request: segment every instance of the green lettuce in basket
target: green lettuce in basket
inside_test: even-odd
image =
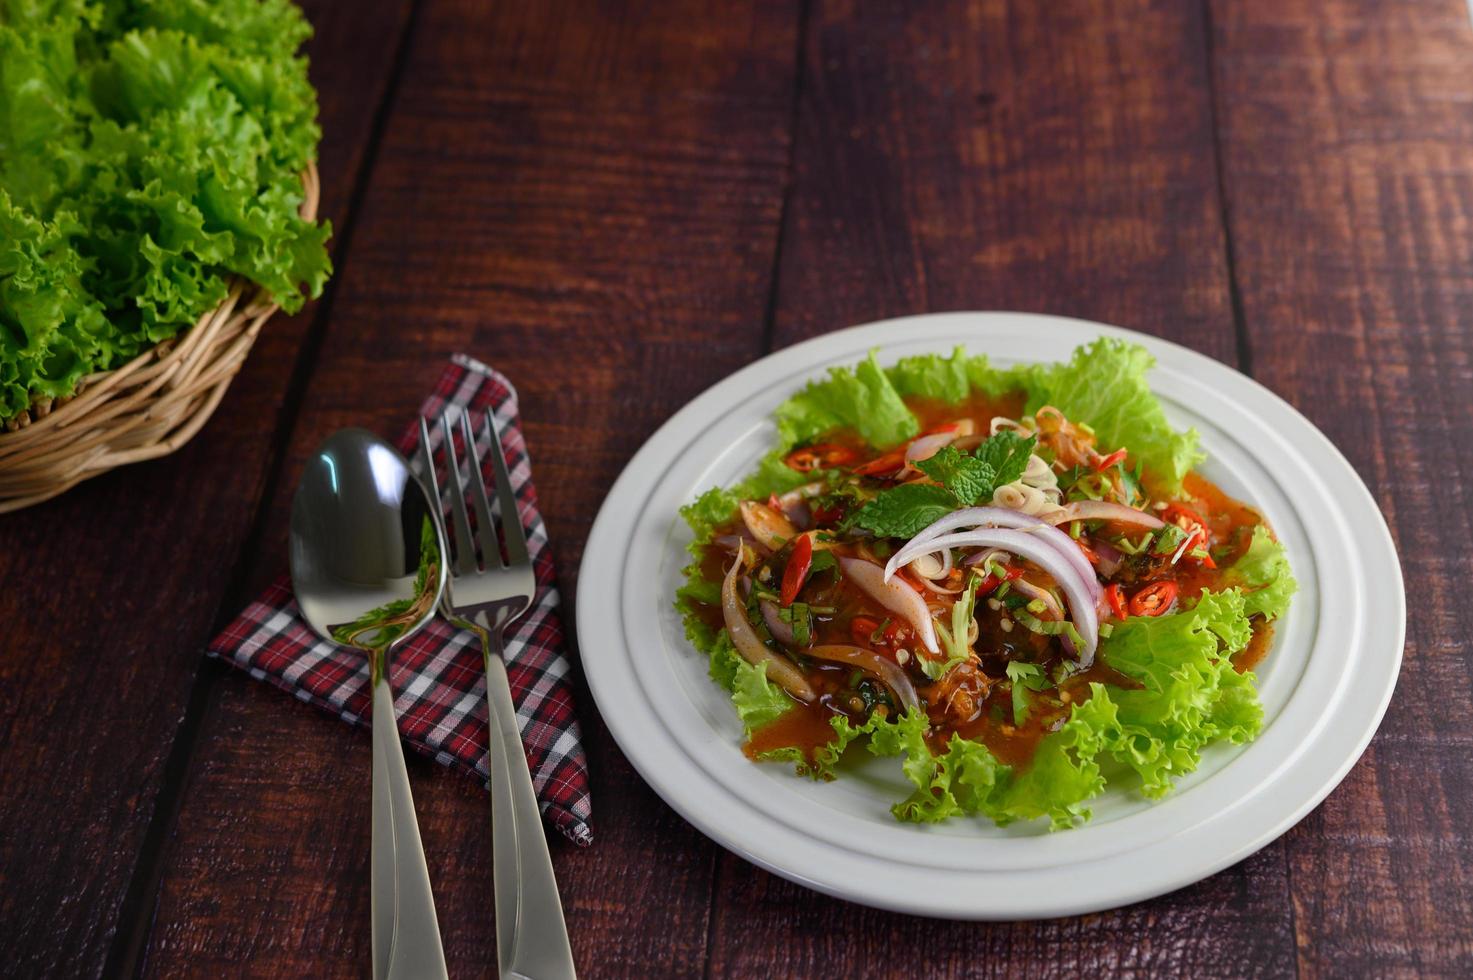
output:
[[[298,9],[286,0],[52,0],[0,0],[0,421],[20,414],[37,398],[69,396],[82,376],[115,367],[186,328],[226,297],[232,276],[258,283],[289,313],[301,308],[304,288],[316,297],[332,269],[325,246],[331,226],[299,218],[303,171],[314,158],[320,135],[306,61],[295,52],[311,31]]]

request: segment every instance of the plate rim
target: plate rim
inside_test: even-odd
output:
[[[962,311],[891,318],[838,330],[771,353],[727,375],[682,406],[651,435],[629,461],[605,498],[589,536],[580,569],[575,619],[588,684],[613,737],[645,782],[686,820],[736,855],[807,887],[845,899],[903,912],[959,919],[1019,919],[1075,914],[1128,904],[1186,886],[1245,858],[1287,831],[1337,787],[1364,752],[1386,712],[1399,675],[1405,639],[1405,601],[1399,557],[1382,513],[1364,482],[1335,445],[1298,410],[1257,381],[1205,355],[1168,340],[1092,321],[1043,314],[1003,311]],[[587,591],[600,565],[617,545],[615,525],[633,528],[648,512],[648,500],[631,513],[620,513],[622,504],[660,449],[695,419],[710,415],[778,358],[803,362],[799,374],[806,378],[821,376],[826,362],[861,356],[869,346],[896,357],[890,348],[928,342],[933,350],[961,343],[973,352],[987,353],[988,329],[998,332],[1021,323],[1045,330],[1121,337],[1146,346],[1161,361],[1184,361],[1205,367],[1232,385],[1247,385],[1248,399],[1221,391],[1222,400],[1247,407],[1262,399],[1262,407],[1289,413],[1298,437],[1313,439],[1317,451],[1328,456],[1336,471],[1326,475],[1325,490],[1353,490],[1353,505],[1374,515],[1373,527],[1357,526],[1362,553],[1382,549],[1391,557],[1395,588],[1381,590],[1391,598],[1394,630],[1378,641],[1393,649],[1382,655],[1385,679],[1371,705],[1362,705],[1352,744],[1340,746],[1333,765],[1322,766],[1315,786],[1244,843],[1135,887],[1124,881],[1106,897],[996,905],[959,906],[933,897],[863,891],[772,857],[773,843],[765,848],[733,835],[668,784],[667,766],[678,764],[675,757],[659,757],[651,745],[638,743],[625,706],[612,704],[609,658],[594,651],[613,634],[623,644],[623,630],[597,629],[592,620],[599,611],[619,613],[623,587],[607,586],[596,595]],[[1044,873],[971,870],[958,873],[967,881]],[[916,337],[920,326],[952,333],[946,338]],[[1320,719],[1324,723],[1343,707],[1338,697]],[[1280,764],[1268,779],[1298,760],[1297,756]],[[668,528],[678,517],[667,513],[662,524]],[[1301,447],[1296,456],[1314,455]]]

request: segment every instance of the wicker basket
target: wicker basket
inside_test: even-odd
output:
[[[119,368],[85,377],[68,400],[38,400],[27,413],[9,422],[0,434],[0,513],[17,510],[56,496],[79,482],[125,464],[156,458],[175,451],[193,437],[211,416],[251,348],[263,323],[279,308],[263,290],[246,281],[235,280],[224,300],[183,334],[159,344]],[[305,194],[300,213],[305,219],[315,219],[321,184],[314,164],[303,176]]]

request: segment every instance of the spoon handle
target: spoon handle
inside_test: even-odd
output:
[[[380,676],[373,686],[373,746],[371,896],[373,977],[377,980],[400,978],[448,978],[427,867],[418,827],[389,682]]]
[[[518,726],[505,665],[500,653],[485,650],[490,738],[490,790],[493,826],[493,870],[499,966],[502,977],[536,980],[576,980],[572,953],[542,820]]]

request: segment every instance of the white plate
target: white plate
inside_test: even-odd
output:
[[[1398,560],[1383,518],[1362,482],[1334,446],[1297,411],[1256,382],[1197,353],[1158,339],[1086,321],[1017,313],[957,313],[897,319],[844,330],[778,352],[728,377],[680,410],[638,452],[609,493],[591,534],[579,576],[577,626],[584,669],[604,720],[635,768],[671,806],[708,836],[749,861],[819,891],[881,908],[950,918],[1019,919],[1084,913],[1129,903],[1182,887],[1243,859],[1287,830],[1332,791],[1363,752],[1384,713],[1398,675],[1406,614]],[[1043,821],[1000,829],[985,820],[958,819],[934,826],[898,823],[888,807],[911,792],[897,761],[852,752],[838,781],[820,784],[796,776],[783,764],[752,764],[740,752],[741,730],[726,694],[708,678],[706,659],[687,644],[673,601],[690,536],[676,510],[712,485],[732,483],[746,473],[775,440],[771,410],[828,366],[852,364],[877,347],[881,362],[962,345],[999,365],[1060,359],[1103,333],[1146,345],[1159,361],[1150,381],[1175,426],[1196,426],[1209,455],[1204,474],[1266,515],[1287,547],[1300,589],[1258,674],[1265,715],[1264,732],[1247,747],[1214,746],[1168,798],[1152,805],[1131,791],[1112,788],[1093,802],[1094,820],[1079,829],[1050,833]]]

